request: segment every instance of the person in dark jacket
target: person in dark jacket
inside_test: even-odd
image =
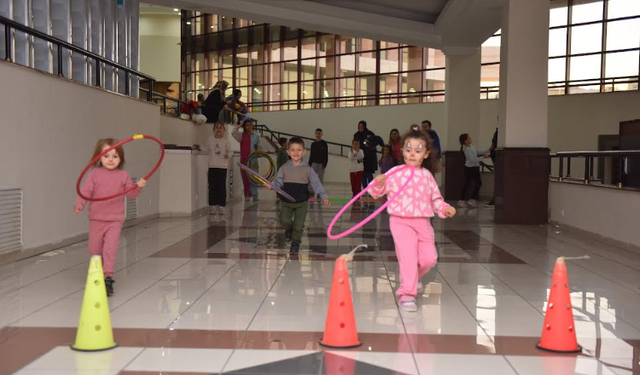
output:
[[[225,92],[229,85],[228,81],[218,81],[214,86],[212,90],[206,98],[202,107],[202,114],[207,117],[207,123],[214,123],[218,122],[220,112],[223,108],[225,104]]]
[[[437,151],[436,157],[438,160],[442,159],[441,146],[439,137],[437,133],[432,128],[432,124],[430,120],[425,120],[421,122],[422,130],[427,133],[433,142],[433,146],[435,147],[435,151]]]
[[[318,176],[321,182],[323,182],[324,173],[328,163],[328,145],[326,141],[322,140],[323,132],[321,128],[317,128],[315,131],[315,135],[316,141],[312,143],[309,161],[309,164]]]
[[[361,149],[363,150],[365,156],[364,161],[364,168],[362,182],[363,189],[366,188],[373,179],[373,174],[378,170],[377,146],[384,146],[384,140],[380,137],[375,135],[372,131],[368,130],[366,121],[362,120],[358,124],[358,131],[355,133],[353,138],[359,140]]]

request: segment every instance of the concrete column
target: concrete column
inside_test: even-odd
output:
[[[503,10],[501,37],[500,78],[500,113],[499,132],[501,136],[499,145],[506,147],[547,147],[548,77],[549,2],[544,0],[509,0]]]
[[[447,140],[442,146],[444,150],[449,151],[460,150],[459,135],[463,133],[468,133],[473,137],[478,138],[480,127],[480,77],[481,57],[480,48],[463,48],[459,49],[447,49],[443,50],[446,56],[446,66],[445,87],[446,93],[445,108],[447,123]]]
[[[500,96],[499,147],[496,159],[495,201],[496,205],[495,222],[513,224],[545,224],[548,219],[548,183],[550,163],[547,145],[548,107],[547,74],[548,66],[549,2],[545,0],[508,0],[503,10],[500,73]]]
[[[450,200],[459,200],[464,182],[464,157],[459,151],[460,147],[459,138],[460,134],[468,133],[479,142],[480,124],[480,77],[481,57],[480,48],[453,48],[443,50],[446,56],[446,67],[445,88],[446,92],[445,105],[445,112],[446,124],[433,124],[433,129],[440,134],[445,162],[445,199]],[[442,128],[446,128],[446,138],[443,134]]]

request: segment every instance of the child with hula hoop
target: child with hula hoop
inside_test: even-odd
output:
[[[114,294],[113,284],[116,282],[112,279],[119,243],[120,234],[125,217],[124,197],[120,196],[112,199],[91,202],[88,209],[89,223],[89,252],[93,255],[101,255],[103,262],[103,270],[105,278],[105,284],[108,297]],[[130,188],[133,184],[129,173],[123,170],[125,162],[124,150],[122,146],[118,146],[101,157],[94,166],[80,189],[83,196],[88,197],[102,197],[109,196]],[[105,138],[97,141],[92,159],[94,159],[107,149],[117,144],[118,140],[111,138]],[[146,184],[146,179],[141,179],[136,183],[138,187],[126,193],[127,198],[134,199],[140,194],[141,190]],[[74,207],[74,214],[78,215],[83,209],[87,201],[78,195]]]
[[[404,137],[401,144],[404,163],[415,168],[415,172],[411,181],[400,191],[400,187],[404,185],[411,176],[411,169],[401,165],[392,168],[387,176],[383,174],[376,177],[371,183],[370,193],[375,198],[388,194],[394,195],[399,193],[387,208],[390,218],[390,227],[394,241],[400,272],[401,281],[400,286],[396,293],[399,297],[399,305],[403,310],[413,312],[417,311],[416,298],[420,278],[431,270],[437,262],[438,254],[435,246],[434,231],[428,219],[436,214],[441,218],[454,217],[457,211],[444,201],[433,176],[428,169],[422,167],[423,161],[436,157],[435,152],[430,152],[428,135],[415,126]],[[407,169],[398,173],[392,173],[399,168]]]

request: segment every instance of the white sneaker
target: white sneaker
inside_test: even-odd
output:
[[[470,199],[468,202],[468,204],[472,207],[477,208],[478,206],[478,204],[476,200],[474,199]]]
[[[218,206],[218,211],[217,211],[219,215],[223,215],[225,214],[224,209],[224,207],[220,206]]]
[[[458,201],[458,206],[462,208],[464,208],[468,207],[465,201],[461,200]]]
[[[409,300],[411,301],[406,301],[400,302],[400,306],[404,311],[411,312],[417,312],[418,309],[416,304],[415,300]]]
[[[210,206],[209,211],[209,215],[213,215],[216,214],[217,211],[217,207],[219,206]]]

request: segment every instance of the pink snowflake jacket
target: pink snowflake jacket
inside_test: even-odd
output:
[[[445,202],[439,190],[436,182],[433,176],[427,169],[421,168],[416,168],[414,176],[407,186],[387,207],[387,212],[391,215],[405,217],[432,217],[436,214],[442,218],[446,217],[444,213],[450,205]],[[411,174],[411,169],[391,174],[399,168],[405,168],[404,164],[393,168],[387,173],[388,177],[384,186],[378,186],[375,178],[370,184],[371,188],[369,192],[375,199],[386,194],[391,196],[396,193],[407,180]]]

